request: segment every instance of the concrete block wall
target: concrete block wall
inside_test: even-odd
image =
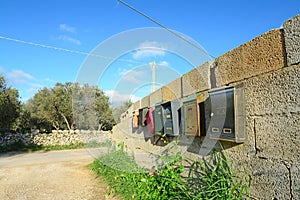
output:
[[[299,30],[300,24],[300,14],[286,21],[283,26],[284,28],[285,44],[287,56],[287,64],[290,65],[300,63],[300,47],[299,49],[300,43],[300,28]]]
[[[217,58],[214,63],[216,65],[213,69],[217,87],[224,86],[228,84],[240,81],[255,76],[275,70],[282,68],[286,65],[283,33],[283,29],[276,29],[268,32],[224,54]]]
[[[161,88],[157,90],[150,94],[150,106],[154,106],[156,103],[161,102],[162,102],[163,98],[162,100],[162,90]]]
[[[140,100],[136,101],[132,106],[134,112],[135,111],[139,109],[140,107],[141,109],[141,101]]]
[[[300,122],[299,98],[300,84],[300,64],[290,66],[251,78],[243,81],[245,86],[247,137],[247,141],[240,145],[229,144],[223,142],[227,156],[233,165],[239,170],[245,170],[251,175],[253,182],[251,189],[251,194],[258,199],[298,199],[294,196],[299,196],[300,187],[297,181],[293,184],[292,180],[299,180],[299,174],[297,179],[290,178],[296,176],[291,169],[295,169],[298,172],[300,160]],[[293,189],[296,186],[297,190]]]
[[[210,70],[212,63],[210,62],[208,62],[204,64],[187,73],[182,76],[182,96],[185,97],[192,95],[201,91],[205,91],[211,89],[210,74]]]
[[[275,29],[263,34],[215,59],[214,63],[207,63],[191,71],[151,94],[149,98],[150,106],[156,105],[155,103],[180,97],[180,99],[198,92],[206,92],[210,89],[224,86],[240,84],[244,84],[246,117],[246,127],[247,141],[241,144],[220,141],[216,144],[221,144],[227,157],[236,170],[246,171],[252,177],[251,196],[255,199],[300,199],[300,74],[300,14],[286,21],[282,29]],[[142,139],[122,139],[126,142],[130,140],[128,147],[132,150],[139,146],[139,151],[144,148],[149,152],[156,152],[163,151],[165,147],[154,146],[149,143],[142,144]],[[194,158],[198,156],[200,161],[202,156],[197,154],[204,138],[195,137],[187,149],[185,156]]]
[[[150,95],[147,96],[141,99],[141,108],[150,107]]]
[[[163,101],[171,101],[173,100],[182,98],[182,79],[181,77],[177,79],[166,85],[162,87],[162,97]]]

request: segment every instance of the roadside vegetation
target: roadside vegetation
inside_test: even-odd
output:
[[[133,157],[127,154],[121,149],[114,149],[107,154],[100,157],[88,166],[99,176],[104,177],[110,187],[111,193],[118,195],[125,200],[130,199],[160,200],[177,199],[195,200],[202,199],[245,199],[249,196],[250,178],[244,173],[238,173],[232,169],[225,156],[220,152],[213,151],[210,157],[202,162],[195,162],[194,160],[190,166],[184,166],[182,155],[178,153],[171,156],[165,161],[165,165],[159,168],[154,172],[150,173],[149,171],[138,166],[134,161]]]

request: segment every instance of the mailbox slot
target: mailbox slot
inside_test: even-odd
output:
[[[209,91],[209,98],[210,102],[206,106],[206,110],[210,112],[206,117],[207,135],[212,139],[231,141],[239,143],[246,141],[245,124],[245,115],[244,96],[244,92],[243,85],[237,85],[239,86],[225,88]]]

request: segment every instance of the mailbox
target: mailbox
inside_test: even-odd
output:
[[[139,126],[142,126],[143,127],[147,125],[146,121],[146,117],[148,110],[148,109],[146,106],[145,108],[139,109]]]
[[[142,109],[139,109],[138,112],[139,112],[138,117],[138,126],[142,126]]]
[[[136,129],[136,127],[137,129],[139,125],[138,121],[139,123],[139,111],[137,110],[133,112],[132,115],[132,128]]]
[[[151,109],[150,107],[146,115],[146,119],[148,131],[149,134],[152,135],[154,134],[154,108],[151,107]]]
[[[183,134],[191,136],[195,136],[199,135],[198,124],[198,112],[196,96],[192,96],[184,100],[182,110],[182,130]]]
[[[169,136],[178,136],[180,131],[179,127],[180,121],[180,116],[179,112],[180,106],[180,102],[179,100],[176,100],[168,102],[162,104],[163,118],[163,125],[164,133]]]
[[[208,118],[205,116],[210,114],[209,111],[207,113],[206,105],[209,101],[208,100],[208,93],[206,92],[201,92],[203,93],[198,93],[197,95],[198,113],[198,124],[199,132],[200,136],[206,136],[206,123],[205,119]]]
[[[154,114],[154,133],[159,135],[163,134],[163,113],[162,106],[161,104],[157,104],[155,105]]]
[[[245,113],[244,94],[244,90],[243,85],[238,85],[238,86],[219,89],[209,91],[209,98],[210,102],[206,104],[205,110],[209,113],[206,117],[207,134],[209,138],[214,139],[230,141],[236,142],[238,143],[246,141],[245,120]]]

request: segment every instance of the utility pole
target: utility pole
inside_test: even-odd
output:
[[[151,65],[152,65],[152,92],[156,91],[155,90],[155,83],[156,79],[155,81],[156,77],[156,63],[154,60]]]

